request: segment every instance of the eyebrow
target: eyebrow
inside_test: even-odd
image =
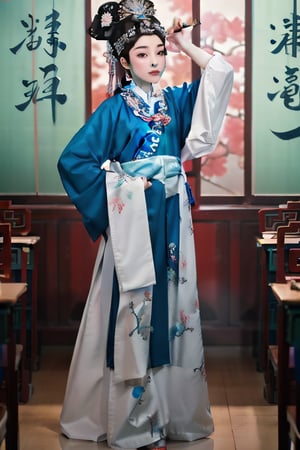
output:
[[[147,49],[150,47],[145,45],[143,46],[133,47],[132,50],[136,50]],[[156,48],[158,49],[159,48],[164,47],[164,46],[163,42],[162,44],[158,44]]]

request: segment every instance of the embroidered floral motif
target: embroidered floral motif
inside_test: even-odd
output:
[[[147,122],[160,122],[164,126],[168,125],[171,121],[171,117],[166,114],[167,106],[161,92],[156,92],[155,96],[161,95],[163,97],[159,101],[158,112],[152,115],[150,113],[150,108],[148,104],[130,88],[126,88],[122,89],[121,95],[124,99],[129,107],[132,109],[134,114],[139,117],[143,120]]]
[[[129,307],[131,312],[134,316],[136,320],[136,326],[129,334],[130,338],[135,333],[141,336],[143,340],[148,340],[151,331],[153,331],[153,328],[150,323],[151,319],[151,305],[152,299],[151,295],[149,291],[145,291],[144,296],[143,303],[137,313],[133,302],[130,302]]]
[[[186,270],[187,266],[188,262],[187,264],[187,260],[181,253],[180,260],[180,267],[183,271]],[[183,276],[179,277],[179,283],[182,284],[183,284],[187,282],[187,279],[182,275]]]
[[[169,244],[169,257],[172,262],[175,263],[177,262],[176,253],[176,244],[172,242],[172,243]]]
[[[111,14],[112,13],[106,12],[102,15],[101,20],[101,26],[104,27],[108,27],[112,24],[113,18]]]
[[[184,277],[180,277],[179,280],[180,284],[183,284],[187,282],[187,279]]]
[[[169,267],[168,268],[168,281],[173,282],[175,283],[177,279],[177,276],[175,270]]]
[[[189,319],[190,321],[190,316],[186,314],[182,309],[180,312],[180,316],[179,320],[175,325],[171,327],[170,332],[170,338],[174,341],[175,337],[179,337],[181,336],[187,331],[193,332],[195,328],[187,326]]]
[[[113,206],[113,211],[117,208],[120,214],[125,206],[125,204],[121,198],[116,197],[109,203]],[[115,183],[115,184],[114,188],[117,190],[122,187],[124,183],[129,183],[127,182],[133,178],[126,175],[120,175]],[[126,199],[128,200],[132,200],[133,196],[133,191],[129,188],[126,192]]]
[[[160,426],[159,425],[160,421],[158,411],[151,416],[148,416],[148,419],[150,424],[151,436],[157,435],[160,434],[161,438],[163,438],[163,434]]]
[[[109,204],[110,204],[111,207],[113,212],[117,211],[120,215],[125,205],[120,199],[116,197],[111,200]]]
[[[140,417],[141,412],[140,412],[138,407],[143,406],[144,400],[145,395],[152,381],[151,375],[148,375],[145,380],[144,384],[136,386],[132,389],[132,397],[137,400],[137,401],[130,415],[129,421],[135,423],[136,421],[136,417]],[[155,435],[163,438],[164,436],[163,431],[160,426],[160,415],[157,411],[147,416],[149,423],[150,433],[152,437]]]
[[[180,317],[181,323],[183,323],[186,327],[186,325],[188,321],[189,319],[190,321],[190,316],[185,314],[183,310],[181,310],[180,313]]]
[[[201,365],[199,368],[195,368],[193,369],[194,373],[199,372],[200,372],[200,373],[205,380],[206,380],[207,375],[206,372],[205,364],[203,361]]]
[[[177,250],[177,246],[174,242],[170,242],[168,245],[168,280],[174,282],[172,283],[176,283],[178,278],[178,265]]]
[[[132,411],[130,419],[131,418],[133,418],[136,408],[143,403],[143,396],[146,391],[148,386],[151,382],[152,380],[150,375],[148,375],[145,380],[145,381],[144,385],[138,385],[133,387],[132,392],[132,396],[139,401],[137,403],[135,406]]]
[[[145,390],[143,386],[135,386],[132,391],[132,396],[137,399],[141,398],[142,394],[146,391]]]
[[[194,233],[194,230],[192,220],[191,220],[189,224],[188,229],[190,233],[191,237]]]
[[[149,157],[155,155],[159,147],[160,142],[165,126],[169,124],[172,118],[166,114],[167,108],[162,92],[158,90],[156,93],[152,93],[152,97],[158,97],[158,98],[154,105],[154,113],[150,114],[150,106],[134,91],[133,84],[132,84],[122,89],[121,95],[128,106],[128,107],[132,109],[133,114],[149,124],[149,130],[139,144],[132,158],[133,160],[140,159],[144,159]]]
[[[186,269],[187,265],[187,261],[183,256],[181,259],[180,265],[182,269]]]

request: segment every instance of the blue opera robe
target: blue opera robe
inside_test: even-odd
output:
[[[70,198],[81,214],[87,230],[93,240],[103,235],[94,269],[93,278],[72,359],[61,419],[62,432],[71,438],[99,441],[106,439],[110,447],[137,448],[155,441],[163,435],[176,440],[192,440],[207,436],[214,430],[210,411],[206,379],[199,309],[191,212],[182,161],[213,151],[227,106],[232,84],[232,69],[220,58],[215,56],[208,65],[202,79],[179,87],[164,89],[164,95],[171,121],[165,128],[155,155],[143,162],[145,174],[153,184],[144,193],[155,275],[155,282],[146,289],[144,285],[123,293],[118,274],[111,235],[107,174],[101,167],[106,160],[117,161],[124,170],[130,171],[132,158],[149,128],[148,124],[135,115],[119,94],[102,103],[66,147],[59,160],[58,167],[65,188]],[[126,329],[133,330],[134,318],[149,320],[148,326],[127,333]],[[134,242],[128,237],[128,253],[132,252],[132,261],[140,257],[134,246]],[[132,165],[132,187],[141,174]],[[129,229],[116,227],[121,240]],[[133,310],[135,300],[140,309]],[[162,163],[157,173],[155,165]]]

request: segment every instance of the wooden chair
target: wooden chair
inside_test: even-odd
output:
[[[287,225],[278,227],[277,232],[277,236],[276,253],[277,257],[276,262],[276,283],[294,283],[300,287],[300,270],[300,221],[292,221]],[[300,442],[297,436],[299,436],[300,396],[300,354],[299,349],[294,348],[292,343],[300,341],[300,333],[295,340],[294,332],[295,326],[288,323],[288,319],[285,327],[289,330],[290,337],[287,333],[286,339],[289,343],[289,353],[288,364],[286,368],[286,375],[288,382],[286,403],[290,405],[287,411],[287,419],[289,423],[291,437],[296,446],[296,450],[300,449]],[[278,348],[277,343],[269,346],[268,355],[268,362],[265,379],[269,382],[268,387],[271,392],[278,392]],[[296,327],[298,330],[300,322],[300,311]],[[295,313],[291,318],[295,323]],[[279,427],[285,427],[280,422]]]
[[[296,347],[294,351],[295,378],[296,382],[296,398],[295,405],[288,405],[287,410],[287,419],[289,430],[289,436],[295,450],[300,450],[300,347]]]
[[[298,205],[294,202],[288,203],[286,208],[282,208],[278,207],[274,208],[263,208],[258,211],[259,229],[260,233],[277,233],[277,227],[287,225],[291,221],[295,221],[300,220],[300,201]]]
[[[295,201],[295,200],[291,201],[288,201],[287,204],[287,208],[293,209],[297,209],[299,208],[300,210],[300,200]]]
[[[286,226],[279,227],[277,233],[277,259],[276,282],[283,283],[288,282],[292,282],[296,287],[300,288],[300,259],[300,221],[292,221]],[[296,348],[292,348],[291,356],[292,360],[290,363],[290,374],[291,382],[295,383],[294,398],[291,399],[290,404],[287,410],[287,418],[289,425],[289,434],[295,450],[300,450],[300,347]],[[285,246],[285,240],[286,236],[299,236],[299,246]],[[299,319],[297,328],[299,328],[300,319]]]
[[[0,404],[0,447],[6,435],[7,417],[7,409],[5,404],[1,403]]]
[[[12,206],[11,202],[9,202],[0,204],[0,222],[5,223],[11,223],[11,229],[12,235],[17,236],[24,236],[28,235],[31,230],[31,209],[16,206]]]
[[[300,220],[298,221],[290,221],[288,225],[278,227],[277,232],[277,241],[276,252],[277,256],[276,273],[276,282],[280,283],[284,283],[293,279],[296,280],[300,280]],[[299,235],[299,241],[298,245],[288,244],[287,239],[289,237],[297,238]]]
[[[11,280],[12,263],[11,240],[11,223],[0,223],[0,281],[7,282]]]
[[[26,364],[26,310],[26,298],[24,295],[15,307],[19,319],[20,327],[18,340],[18,344],[16,348],[16,365],[20,370],[20,397],[21,401],[26,402],[29,397],[29,373]],[[11,223],[0,223],[0,281],[4,283],[12,281],[12,260],[11,237]]]
[[[300,288],[299,284],[289,282],[287,283],[272,283],[271,287],[278,302],[278,323],[277,334],[278,358],[276,362],[278,391],[278,403],[277,407],[278,427],[278,450],[288,450],[295,449],[295,439],[291,445],[290,435],[294,440],[294,436],[295,427],[292,429],[292,416],[294,420],[293,426],[298,428],[297,416],[299,415],[300,399],[299,383],[300,379],[299,375],[300,323]],[[291,377],[291,361],[293,368],[293,377]],[[296,448],[299,448],[299,441],[297,444]]]
[[[11,277],[12,256],[11,251],[11,225],[6,223],[0,223],[0,282],[6,282],[10,281]],[[7,413],[7,409],[5,403],[0,403],[0,447],[6,435]]]
[[[15,311],[14,306],[22,297],[26,296],[27,287],[26,283],[17,283],[9,282],[1,284],[0,301],[0,361],[1,375],[0,392],[1,402],[4,403],[7,411],[7,416],[5,440],[5,446],[6,450],[17,450],[19,447],[19,421],[18,417],[19,393],[18,361],[16,339],[16,335],[14,325],[14,321]]]
[[[265,238],[269,238],[269,242],[261,245],[260,252],[260,309],[259,339],[258,350],[258,366],[260,370],[265,371],[268,363],[268,350],[269,344],[276,344],[277,314],[277,302],[269,285],[276,281],[277,251],[276,245],[277,231],[279,227],[287,225],[291,221],[295,221],[300,220],[300,202],[289,202],[281,207],[263,208],[258,211],[259,229],[261,236]],[[266,400],[271,403],[277,402],[272,393],[266,386],[265,393]]]
[[[2,200],[0,203],[0,221],[11,224],[11,229],[12,243],[11,250],[12,258],[11,263],[12,267],[11,280],[18,282],[27,282],[29,287],[28,289],[26,326],[27,342],[26,355],[27,361],[26,363],[30,372],[36,365],[38,344],[37,343],[37,281],[34,277],[32,267],[33,266],[32,255],[29,245],[22,242],[31,232],[32,220],[31,210],[25,207],[13,205],[11,200]],[[16,315],[16,326],[20,329],[21,316],[19,303],[15,308],[20,310]],[[26,403],[26,399],[23,394],[22,400]]]

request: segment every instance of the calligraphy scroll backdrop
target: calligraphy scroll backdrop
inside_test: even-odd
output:
[[[16,1],[0,1],[1,39],[0,43],[1,61],[1,94],[0,113],[1,121],[0,193],[23,194],[59,194],[64,192],[57,173],[56,165],[59,155],[70,138],[83,123],[85,118],[85,10],[85,2],[81,0],[20,0]]]
[[[283,2],[260,0],[253,0],[253,66],[252,79],[253,117],[252,121],[253,127],[253,195],[276,195],[293,194],[300,195],[300,95],[299,20],[300,4],[299,0],[288,0]]]

